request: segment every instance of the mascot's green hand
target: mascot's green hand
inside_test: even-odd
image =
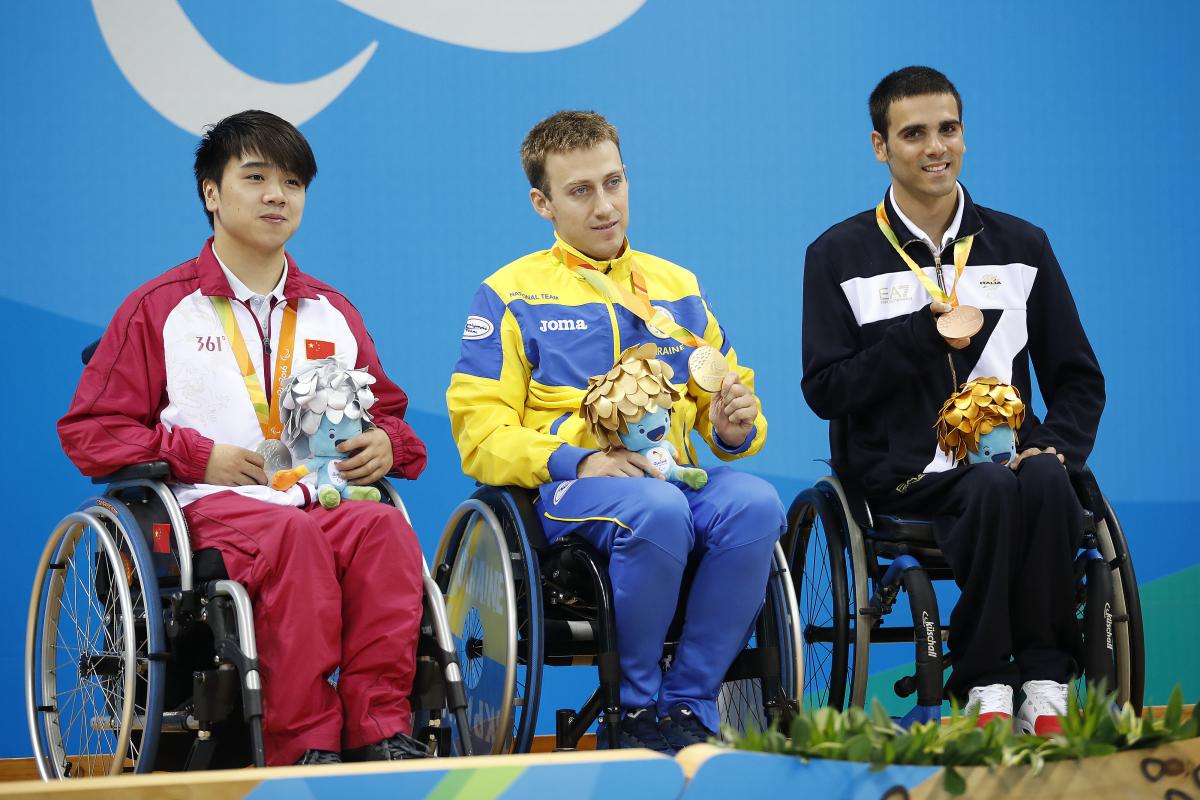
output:
[[[686,467],[680,467],[675,470],[675,478],[679,480],[692,489],[697,490],[703,487],[707,484],[708,478],[707,474],[703,469]]]

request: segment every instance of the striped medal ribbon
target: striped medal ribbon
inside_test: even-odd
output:
[[[722,379],[729,370],[728,360],[704,340],[651,305],[644,276],[635,259],[630,260],[632,291],[618,284],[590,263],[557,246],[551,252],[559,261],[586,280],[593,288],[610,302],[623,306],[647,324],[685,345],[694,348],[688,359],[690,374],[700,388],[711,393],[719,390]]]
[[[288,300],[284,310],[280,334],[280,343],[275,364],[272,403],[268,399],[256,372],[245,342],[228,298],[215,296],[210,299],[223,328],[241,374],[265,439],[280,439],[282,432],[279,409],[283,383],[290,374],[294,347],[297,312],[295,300]]]
[[[940,334],[948,339],[969,338],[981,329],[984,321],[982,312],[973,306],[958,304],[957,286],[963,274],[974,240],[974,235],[967,236],[955,242],[953,254],[955,269],[955,279],[948,294],[924,272],[922,268],[904,251],[886,215],[885,205],[882,200],[876,208],[876,219],[878,227],[897,253],[926,289],[935,301],[949,304],[954,308],[949,312],[937,317],[937,327]]]

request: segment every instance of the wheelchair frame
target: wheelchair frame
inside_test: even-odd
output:
[[[620,715],[620,673],[611,588],[604,559],[586,542],[570,534],[551,544],[546,540],[527,488],[481,486],[450,515],[433,561],[436,580],[446,594],[450,623],[463,666],[469,703],[468,720],[477,753],[526,752],[531,748],[540,702],[542,666],[596,665],[600,684],[580,709],[558,709],[556,716],[556,748],[571,750],[600,715]],[[802,674],[798,610],[784,553],[777,544],[763,609],[748,636],[751,640],[729,669],[718,703],[724,721],[742,729],[753,723],[763,728],[791,711]],[[679,611],[664,646],[664,658],[673,656],[683,615]],[[616,728],[609,726],[609,746],[616,746]]]
[[[866,700],[870,643],[912,643],[915,647],[916,674],[896,681],[894,689],[901,698],[917,692],[917,706],[901,721],[905,724],[939,718],[942,699],[942,672],[951,655],[943,656],[944,631],[931,581],[953,578],[933,539],[931,519],[914,515],[873,515],[858,487],[830,475],[798,494],[789,510],[785,543],[802,598],[805,660],[804,694],[807,705],[863,706]],[[1077,604],[1082,607],[1084,650],[1083,676],[1117,690],[1117,703],[1130,702],[1140,713],[1144,690],[1144,647],[1140,602],[1131,558],[1120,523],[1087,467],[1072,480],[1086,513],[1085,539],[1076,558]],[[828,563],[830,600],[828,614],[816,607],[821,589],[805,579],[815,557],[819,561],[823,551]],[[890,613],[901,587],[909,594],[912,626],[882,626],[883,618]],[[818,650],[828,644],[828,659],[819,657]]]
[[[72,772],[117,774],[161,769],[159,742],[164,733],[195,733],[182,769],[207,769],[217,749],[213,730],[231,726],[239,704],[249,732],[251,761],[257,766],[265,765],[261,724],[262,691],[250,598],[239,582],[220,578],[196,584],[195,560],[183,511],[164,482],[169,470],[163,461],[132,466],[92,482],[107,485],[102,495],[90,498],[56,526],[41,556],[29,607],[25,654],[25,695],[28,724],[38,768],[43,780],[72,777]],[[423,609],[413,693],[415,719],[429,721],[425,731],[441,751],[449,751],[450,728],[442,726],[443,712],[429,713],[432,702],[465,722],[466,699],[442,594],[423,563]],[[178,674],[168,687],[167,663],[203,651],[211,634],[214,668],[194,670],[191,694],[182,706],[163,712],[166,691],[186,686]],[[402,500],[387,480],[377,482],[384,499],[408,516]],[[73,668],[80,685],[64,692],[58,681],[63,667]],[[153,522],[165,510],[170,539],[152,551],[153,538],[167,534]],[[68,711],[65,732],[60,706],[71,703],[72,695],[81,703],[77,711]],[[76,626],[64,638],[60,623],[64,615]],[[86,565],[76,559],[81,540],[85,542]],[[70,753],[72,739],[90,752]],[[75,657],[66,662],[59,661],[60,647]],[[461,740],[458,751],[470,753],[470,742]],[[89,589],[99,595],[102,585],[108,597],[87,597]],[[82,588],[86,607],[78,603]]]

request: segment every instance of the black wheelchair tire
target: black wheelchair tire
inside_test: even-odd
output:
[[[787,540],[803,635],[803,685],[798,693],[804,707],[828,706],[840,710],[846,708],[851,701],[854,664],[850,657],[854,613],[852,561],[849,557],[847,534],[838,505],[820,485],[801,491],[789,510]],[[825,595],[821,594],[823,585],[828,585],[828,609]],[[829,579],[823,584],[821,580],[823,574]]]

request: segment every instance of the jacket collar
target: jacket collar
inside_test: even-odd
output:
[[[215,237],[209,236],[196,260],[196,269],[202,294],[206,296],[215,296],[237,299],[216,257],[212,247]],[[291,255],[285,252],[287,264],[287,275],[283,289],[284,299],[315,299],[317,296],[308,279],[299,269]]]
[[[581,266],[594,269],[600,272],[608,274],[614,278],[623,274],[628,275],[630,271],[630,264],[633,259],[633,252],[626,237],[620,255],[613,259],[603,261],[594,259],[585,255],[556,235],[555,244],[551,252],[557,260],[565,266],[572,267]]]
[[[885,213],[902,246],[906,248],[913,243],[924,243],[925,239],[921,232],[912,230],[903,220],[891,200],[891,188],[890,185],[884,196]],[[962,188],[962,198],[963,206],[960,226],[953,241],[956,242],[970,235],[977,235],[983,231],[983,225],[977,209],[965,187],[959,184]]]

